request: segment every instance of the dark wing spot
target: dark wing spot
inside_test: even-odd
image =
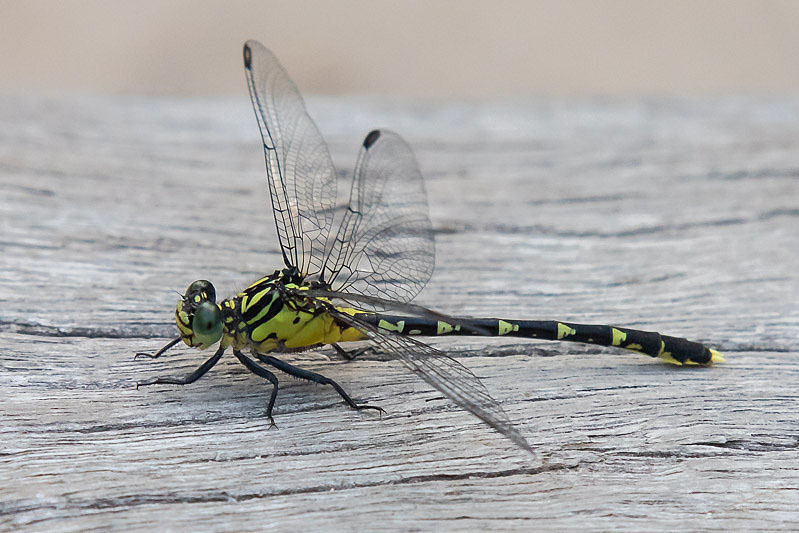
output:
[[[380,130],[373,130],[367,135],[363,143],[364,148],[369,149],[377,141],[381,134]]]
[[[245,43],[243,50],[244,65],[246,69],[251,69],[251,49],[249,45]]]
[[[297,316],[293,319],[293,324],[297,324],[300,320],[300,318],[301,317]]]

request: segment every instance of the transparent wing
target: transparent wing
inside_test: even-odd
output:
[[[303,274],[314,274],[320,272],[324,259],[326,242],[332,225],[336,196],[335,170],[327,146],[315,124],[307,113],[304,102],[296,86],[271,52],[257,41],[249,40],[244,45],[244,65],[251,98],[263,141],[270,194],[278,236],[286,266],[295,267]]]
[[[506,413],[481,382],[470,370],[444,353],[415,339],[377,328],[354,317],[336,310],[331,306],[328,311],[337,320],[364,333],[384,351],[400,360],[412,371],[459,406],[473,414],[524,450],[534,453],[532,448],[515,426],[511,422]]]
[[[369,133],[363,143],[354,173],[349,205],[335,238],[331,240],[328,256],[322,274],[322,280],[335,290],[348,291],[407,303],[418,294],[432,275],[435,258],[434,241],[432,233],[423,178],[411,149],[399,135],[385,130],[376,130]]]

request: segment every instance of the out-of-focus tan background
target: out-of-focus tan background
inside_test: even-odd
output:
[[[793,92],[799,89],[799,1],[686,1],[641,0],[615,1],[488,1],[484,0],[434,1],[200,1],[0,1],[0,91],[85,91],[160,94],[218,94],[242,91],[240,48],[243,40],[254,37],[273,49],[305,93],[385,93],[430,96],[440,98],[538,93],[668,93]]]

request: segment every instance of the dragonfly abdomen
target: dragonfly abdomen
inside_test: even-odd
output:
[[[502,336],[549,340],[558,340],[621,348],[654,357],[658,357],[670,363],[681,365],[685,364],[706,365],[716,362],[724,362],[720,353],[700,343],[652,332],[607,325],[589,325],[555,321],[539,321],[484,318],[458,318],[458,322],[454,323],[426,318],[373,314],[359,314],[358,318],[385,330],[394,331],[406,335],[421,336],[468,335]]]

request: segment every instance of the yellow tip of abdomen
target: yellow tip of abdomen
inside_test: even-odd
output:
[[[709,349],[709,350],[711,354],[711,361],[709,361],[713,364],[718,363],[725,363],[726,361],[723,355],[719,352],[715,350],[711,349]]]

